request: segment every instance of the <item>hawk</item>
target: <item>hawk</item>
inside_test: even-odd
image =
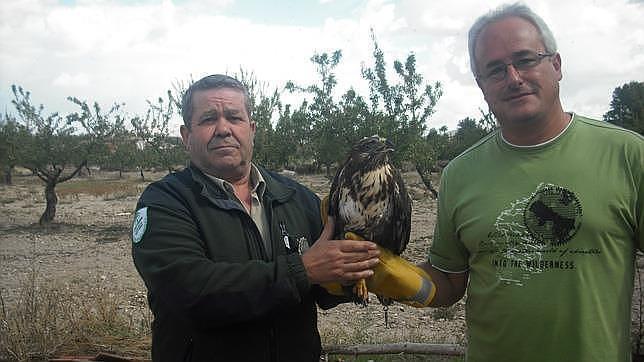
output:
[[[406,189],[400,172],[392,163],[390,157],[394,150],[392,143],[386,139],[376,135],[364,138],[353,146],[347,159],[337,172],[333,180],[329,196],[329,207],[328,214],[335,219],[334,236],[343,239],[346,232],[352,232],[383,247],[398,255],[404,251],[410,237],[411,215],[411,201]],[[354,302],[364,305],[368,303],[368,291],[364,280],[359,280],[352,289]],[[392,303],[379,297],[381,303],[387,305]]]

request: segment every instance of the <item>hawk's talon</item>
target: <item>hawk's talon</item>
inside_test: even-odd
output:
[[[355,284],[353,289],[354,295],[356,299],[356,304],[360,304],[364,307],[366,307],[369,301],[368,290],[365,279],[360,279]]]

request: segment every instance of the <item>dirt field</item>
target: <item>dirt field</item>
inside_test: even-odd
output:
[[[37,221],[44,208],[41,183],[31,177],[15,177],[13,186],[0,186],[0,289],[5,305],[10,308],[17,299],[18,287],[35,272],[40,282],[62,285],[72,293],[81,293],[85,290],[101,286],[113,292],[121,300],[123,312],[146,308],[145,289],[131,262],[129,231],[132,215],[138,195],[147,183],[138,182],[136,174],[128,174],[126,180],[117,180],[117,174],[102,174],[96,177],[115,184],[103,194],[76,193],[75,186],[87,182],[88,178],[72,180],[59,186],[60,201],[54,225],[45,230],[38,225]],[[398,304],[389,308],[386,328],[383,308],[372,298],[373,302],[365,308],[347,304],[328,311],[320,311],[319,325],[324,344],[411,342],[465,344],[464,301],[449,309],[417,309]],[[413,199],[412,232],[410,243],[404,255],[407,259],[418,262],[424,259],[431,240],[436,211],[436,203],[424,189],[418,177],[412,173],[406,175],[407,184]],[[330,185],[323,176],[296,176],[297,180],[307,185],[320,194],[325,193]],[[162,174],[156,174],[147,178],[158,179]]]

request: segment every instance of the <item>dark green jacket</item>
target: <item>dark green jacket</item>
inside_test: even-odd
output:
[[[192,166],[150,185],[143,193],[138,203],[133,232],[133,254],[134,262],[148,289],[148,300],[155,318],[153,324],[152,358],[158,361],[318,361],[321,347],[317,324],[316,302],[323,308],[333,307],[339,302],[317,285],[310,285],[298,250],[302,245],[311,244],[318,238],[322,228],[319,212],[319,200],[315,194],[294,181],[259,168],[267,186],[262,201],[268,216],[273,255],[267,256],[259,231],[241,205],[197,169]],[[285,237],[292,248],[285,247]]]

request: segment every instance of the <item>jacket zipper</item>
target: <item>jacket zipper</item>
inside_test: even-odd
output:
[[[268,258],[265,246],[260,233],[256,226],[250,217],[246,214],[244,218],[245,229],[249,242],[255,247],[250,250],[257,250],[258,255],[250,255],[254,257],[268,262]],[[254,252],[250,254],[255,254]]]

